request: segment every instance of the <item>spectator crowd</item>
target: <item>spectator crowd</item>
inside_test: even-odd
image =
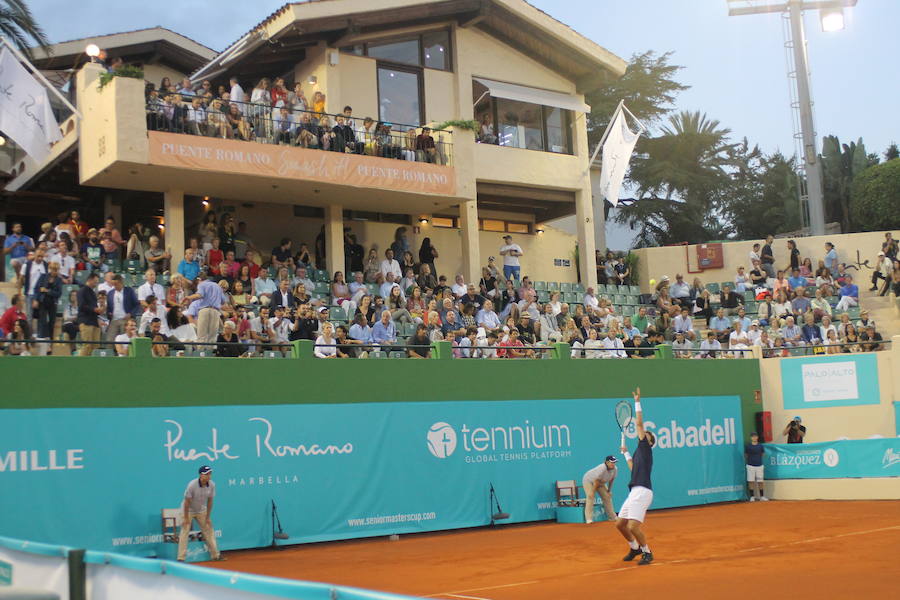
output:
[[[267,253],[255,245],[244,222],[235,222],[234,214],[209,211],[176,265],[158,237],[138,223],[123,235],[112,217],[99,228],[91,227],[75,211],[43,226],[35,240],[14,223],[4,245],[20,289],[0,318],[5,354],[49,353],[49,344],[39,342],[61,335],[72,344],[68,350],[88,356],[101,347],[125,356],[134,337],[150,337],[154,356],[199,352],[235,357],[288,352],[292,340],[310,339],[319,358],[357,358],[380,355],[430,358],[433,341],[448,341],[457,358],[539,358],[557,342],[569,343],[574,358],[653,359],[658,344],[670,343],[678,358],[739,357],[759,345],[764,356],[784,356],[793,352],[830,353],[881,350],[885,342],[867,312],[858,308],[859,290],[849,267],[838,261],[836,248],[827,243],[815,270],[810,257],[803,258],[789,239],[782,267],[777,269],[772,237],[754,247],[746,264],[738,267],[733,281],[722,285],[661,276],[650,294],[639,296],[626,259],[603,257],[604,281],[597,289],[535,282],[521,273],[524,251],[509,234],[498,240],[498,259],[490,256],[478,281],[468,281],[459,273],[450,280],[435,267],[440,252],[427,237],[414,249],[406,227],[398,227],[389,245],[364,249],[350,228],[344,229],[344,257],[350,276],[325,271],[325,227],[311,246],[285,238]],[[897,242],[887,233],[871,283],[874,288],[900,295]],[[623,305],[623,293],[636,302]]]

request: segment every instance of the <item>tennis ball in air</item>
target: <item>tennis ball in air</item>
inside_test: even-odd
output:
[[[657,283],[655,279],[650,279],[649,284],[651,287],[656,285],[656,283]]]

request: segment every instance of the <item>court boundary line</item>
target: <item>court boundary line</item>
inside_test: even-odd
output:
[[[731,554],[721,554],[692,559],[679,559],[655,562],[647,566],[662,566],[720,558],[724,556],[732,557],[739,553],[788,547],[795,545],[814,543],[845,537],[864,535],[887,531],[900,530],[900,525],[850,532],[783,543],[738,550]],[[552,580],[553,578],[542,580],[534,580],[498,585],[473,588],[448,592],[437,593],[421,596],[423,598],[437,598],[443,596],[470,598],[474,597],[460,595],[470,592],[486,591],[496,589],[525,586]],[[592,576],[629,570],[640,569],[639,565],[633,564],[632,565],[598,571],[593,571],[576,575],[580,577]]]

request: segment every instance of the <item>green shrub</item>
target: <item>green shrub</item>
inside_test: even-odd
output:
[[[98,89],[102,89],[106,85],[115,77],[125,77],[139,79],[144,79],[144,73],[142,69],[138,67],[130,65],[125,65],[111,72],[105,71],[100,74]]]

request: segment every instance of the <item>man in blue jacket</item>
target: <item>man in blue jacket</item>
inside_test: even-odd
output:
[[[113,289],[107,293],[107,316],[109,320],[109,324],[106,334],[106,340],[111,343],[120,334],[125,332],[125,325],[130,318],[138,318],[142,312],[142,308],[134,289],[125,286],[121,274],[116,274],[113,278]]]

